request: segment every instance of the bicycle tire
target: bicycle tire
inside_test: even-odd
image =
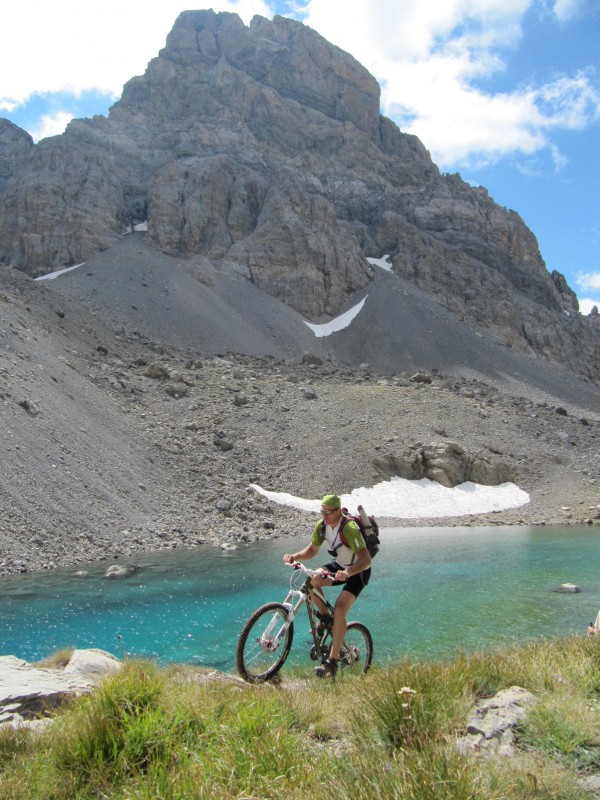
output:
[[[239,635],[236,651],[236,664],[238,672],[249,683],[263,683],[274,677],[283,665],[288,656],[292,644],[294,631],[293,621],[278,639],[276,631],[288,620],[288,608],[281,603],[272,602],[259,607],[248,619]]]
[[[344,671],[359,672],[366,673],[371,665],[373,657],[373,643],[371,633],[365,625],[359,622],[350,622],[348,624],[342,647],[340,651],[340,658],[339,665]]]

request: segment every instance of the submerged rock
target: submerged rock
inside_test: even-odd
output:
[[[117,579],[129,577],[137,572],[139,568],[133,565],[113,565],[107,569],[104,575],[104,578],[111,579]]]

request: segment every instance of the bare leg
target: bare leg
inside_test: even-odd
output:
[[[332,586],[333,580],[329,578],[322,578],[318,576],[313,576],[311,579],[311,584],[316,588],[320,588],[324,586]],[[326,605],[315,593],[311,593],[311,598],[313,603],[322,615],[326,615],[329,613]]]
[[[337,599],[334,610],[334,619],[332,641],[329,658],[338,659],[346,631],[348,613],[355,600],[355,596],[346,590],[342,590]]]

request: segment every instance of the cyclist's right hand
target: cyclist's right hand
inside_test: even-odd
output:
[[[283,563],[289,564],[294,563],[295,560],[292,554],[284,554],[283,557]]]

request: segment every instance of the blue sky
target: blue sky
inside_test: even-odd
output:
[[[62,132],[70,118],[106,114],[128,78],[144,72],[147,62],[159,52],[180,10],[205,7],[237,12],[247,24],[255,13],[271,18],[275,12],[299,19],[354,56],[376,77],[382,88],[382,112],[393,119],[402,130],[419,136],[443,172],[459,172],[468,183],[485,186],[495,201],[518,212],[537,237],[547,267],[563,273],[578,296],[583,314],[600,302],[600,0],[262,0],[215,0],[211,3],[190,4],[176,0],[149,0],[143,5],[106,0],[31,0],[19,4],[5,3],[0,11],[3,44],[0,54],[0,114],[29,131],[35,140]]]

